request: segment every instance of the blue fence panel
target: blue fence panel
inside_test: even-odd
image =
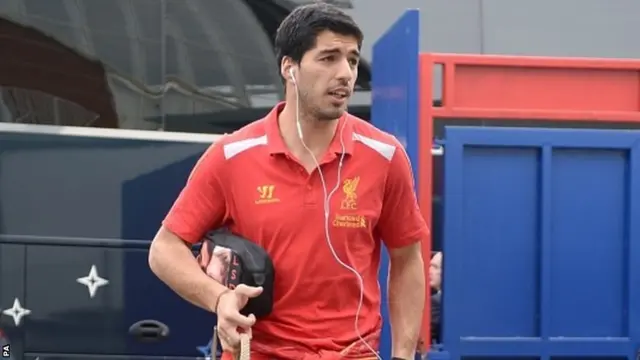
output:
[[[418,147],[417,140],[418,90],[419,10],[407,10],[373,46],[372,71],[372,104],[371,115],[372,123],[379,128],[396,136],[400,142],[404,145],[412,163],[416,163]],[[391,333],[388,319],[387,288],[387,271],[389,263],[388,254],[383,250],[379,275],[382,297],[382,313],[384,322],[380,348],[380,353],[383,359],[391,359]],[[414,165],[414,177],[418,175]]]
[[[417,163],[418,149],[418,128],[419,92],[418,88],[419,74],[418,64],[419,60],[419,10],[407,10],[387,31],[373,46],[372,69],[372,96],[371,119],[375,126],[394,135],[403,144],[412,163]],[[414,166],[414,177],[417,177],[417,170]]]
[[[443,343],[451,359],[506,358],[565,359],[569,358],[636,359],[640,339],[640,132],[596,130],[448,127],[446,131],[445,174],[445,206],[443,292]]]

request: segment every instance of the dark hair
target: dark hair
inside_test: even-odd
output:
[[[363,34],[361,30],[352,18],[336,6],[321,2],[317,2],[311,4],[300,6],[294,9],[282,22],[277,31],[275,41],[275,48],[279,66],[285,56],[292,58],[295,62],[299,63],[306,52],[315,47],[317,35],[322,32],[327,30],[342,35],[352,36],[357,39],[359,48],[361,47],[363,39]]]

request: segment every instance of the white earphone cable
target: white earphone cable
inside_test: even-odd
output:
[[[333,246],[330,235],[330,200],[334,193],[339,189],[341,180],[341,172],[345,155],[345,147],[343,133],[347,120],[346,118],[340,129],[341,154],[338,167],[337,180],[335,187],[329,192],[325,178],[320,165],[317,159],[311,150],[304,141],[300,120],[300,108],[299,104],[300,96],[296,81],[292,70],[290,69],[291,78],[294,83],[296,91],[296,123],[298,135],[303,146],[311,156],[318,172],[323,189],[324,199],[324,222],[325,238],[328,246],[335,260],[343,267],[355,275],[358,280],[360,290],[360,294],[354,324],[356,334],[361,342],[376,356],[378,360],[382,360],[378,353],[362,336],[359,327],[359,318],[364,299],[364,285],[363,278],[354,267],[350,266],[340,259]]]

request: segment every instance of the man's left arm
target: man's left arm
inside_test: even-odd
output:
[[[385,185],[385,192],[381,215],[378,225],[378,231],[389,252],[390,258],[390,266],[388,280],[388,298],[392,337],[392,357],[402,359],[413,359],[420,336],[425,303],[426,289],[421,243],[429,238],[429,229],[419,209],[414,189],[414,182],[410,162],[402,146],[398,144],[394,155],[391,161]]]

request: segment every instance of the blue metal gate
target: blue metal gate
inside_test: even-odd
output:
[[[404,146],[407,153],[414,164],[416,163],[418,148],[417,134],[418,100],[417,82],[419,78],[418,69],[419,34],[419,12],[415,10],[409,10],[402,15],[373,46],[372,99],[371,119],[374,125],[383,130],[394,134]],[[385,247],[382,252],[379,274],[379,281],[382,297],[381,312],[384,319],[380,347],[380,353],[383,359],[390,358],[392,352],[391,331],[389,319],[387,297],[387,280],[389,265],[389,257]],[[414,166],[414,177],[418,174]]]
[[[448,127],[446,131],[445,174],[445,204],[443,292],[443,344],[452,359],[477,358],[595,359],[636,359],[640,339],[640,132],[596,130]]]

